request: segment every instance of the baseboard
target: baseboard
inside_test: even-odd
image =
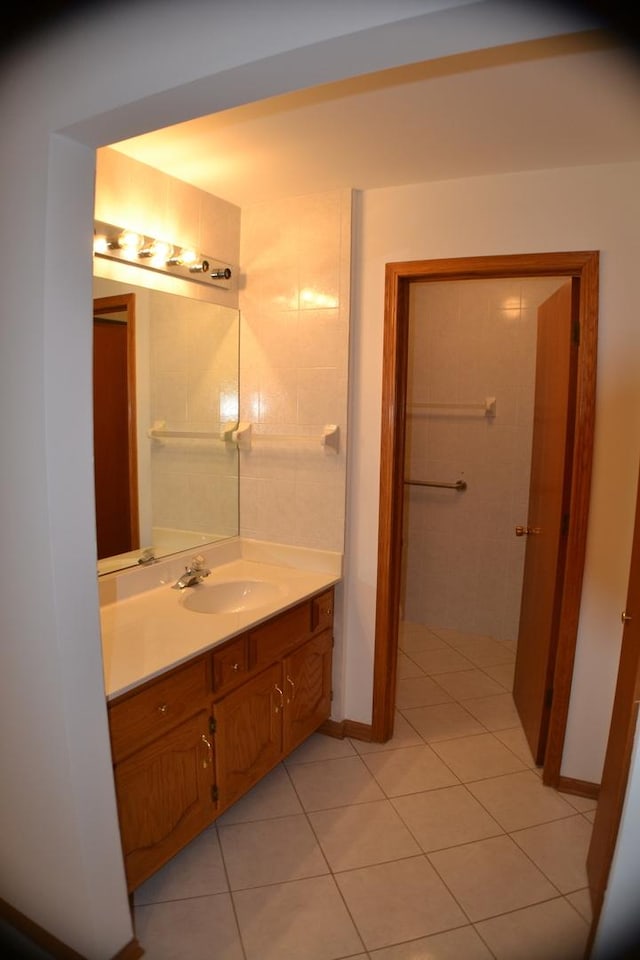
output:
[[[31,947],[38,947],[58,960],[88,960],[80,954],[0,898],[0,920],[6,924],[5,929],[0,926],[0,947],[3,947],[2,956],[9,957],[27,957],[31,954],[24,952]],[[119,951],[113,960],[137,960],[144,955],[144,951],[135,938]]]
[[[348,737],[362,741],[369,742],[373,740],[371,725],[346,719],[341,721],[337,721],[330,719],[325,721],[319,729],[318,732],[328,736],[340,739]]]
[[[568,777],[559,776],[556,790],[589,799],[597,800],[599,795],[600,788],[600,784]]]

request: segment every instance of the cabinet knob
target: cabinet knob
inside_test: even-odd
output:
[[[237,672],[238,671],[240,666],[238,662],[236,662],[232,664],[232,670]]]
[[[168,712],[169,706],[168,708],[168,704],[164,703],[164,704],[159,705],[157,709],[160,714],[164,715]]]

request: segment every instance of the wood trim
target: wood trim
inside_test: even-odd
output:
[[[114,956],[113,960],[137,960],[146,953],[138,941],[134,938],[120,951]]]
[[[599,251],[575,251],[387,263],[385,277],[384,367],[383,371],[379,529],[372,724],[374,740],[384,742],[393,734],[400,590],[404,455],[409,288],[411,283],[463,279],[566,276],[578,278],[580,326],[571,485],[571,507],[554,681],[554,695],[543,774],[545,783],[558,786],[574,662],[586,541],[594,433]]]
[[[568,777],[562,776],[558,777],[557,789],[562,792],[588,799],[598,800],[600,791],[600,784]]]
[[[365,742],[370,742],[374,739],[371,725],[360,722],[347,719],[340,721],[329,719],[321,725],[318,732],[331,737],[342,739],[348,737]]]
[[[20,934],[58,960],[88,960],[80,954],[0,898],[0,918],[5,921]],[[144,955],[144,951],[135,938],[128,943],[114,956],[112,960],[137,960]]]

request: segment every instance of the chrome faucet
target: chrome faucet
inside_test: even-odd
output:
[[[174,589],[182,589],[196,585],[201,582],[204,578],[210,574],[210,570],[205,567],[205,562],[202,556],[193,557],[190,566],[185,567],[185,571],[172,587]]]

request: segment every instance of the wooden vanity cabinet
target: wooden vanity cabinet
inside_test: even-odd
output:
[[[276,616],[246,633],[219,645],[211,651],[109,703],[108,710],[120,828],[129,892],[139,886],[323,723],[330,716],[333,634],[333,588]]]
[[[212,795],[213,769],[213,748],[211,743],[209,701],[209,671],[206,659],[202,658],[108,705],[115,783],[122,845],[129,892],[138,886],[215,819],[216,809]]]
[[[236,689],[212,704],[216,764],[216,795],[220,813],[246,792],[325,721],[331,710],[333,595],[332,590],[291,609],[249,632],[247,640],[250,669],[260,671]]]

